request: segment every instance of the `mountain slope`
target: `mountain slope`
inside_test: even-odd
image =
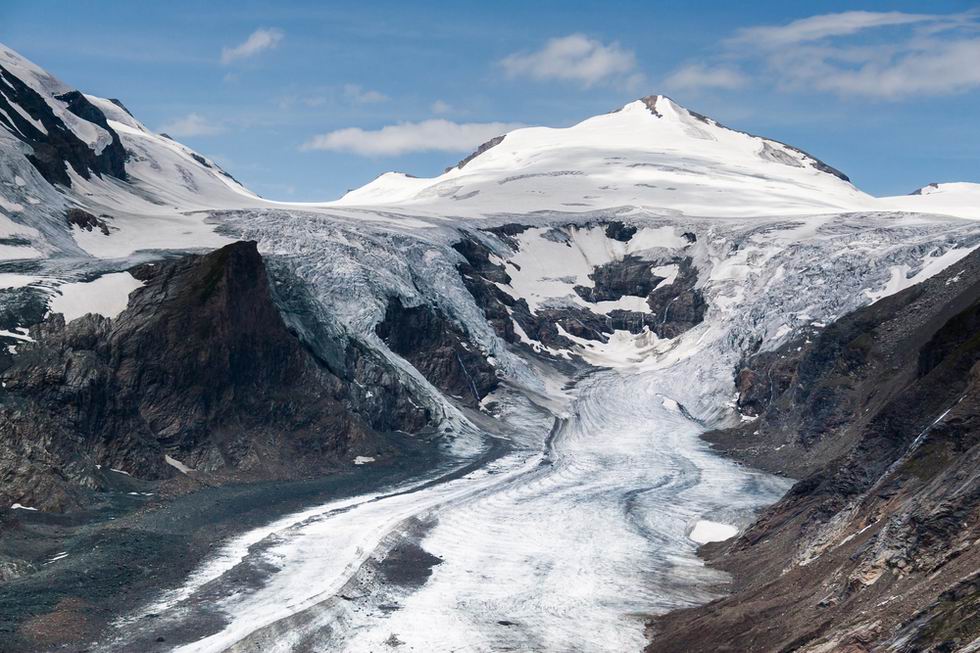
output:
[[[19,236],[18,246],[0,250],[1,259],[18,259],[57,255],[122,256],[140,249],[167,247],[212,247],[228,243],[190,211],[225,206],[249,206],[262,202],[212,162],[186,147],[146,129],[119,102],[86,95],[60,81],[0,43],[0,171],[4,182],[0,189],[0,236]],[[104,219],[109,227],[104,234],[71,229],[65,218],[65,211],[74,206]]]
[[[952,183],[936,183],[925,186],[908,195],[880,198],[881,205],[890,209],[926,213],[942,214],[974,219],[980,218],[980,183],[956,182]]]
[[[980,562],[975,544],[980,530],[980,258],[976,252],[935,278],[850,314],[816,334],[749,361],[742,375],[742,396],[761,396],[761,417],[752,423],[706,436],[746,462],[804,477],[731,546],[709,550],[711,561],[734,574],[734,594],[707,606],[672,614],[655,623],[656,636],[647,651],[801,651],[967,651],[980,644],[980,610],[976,592]]]
[[[335,353],[335,369],[323,365],[286,327],[272,298],[265,267],[253,243],[234,243],[210,254],[133,269],[144,284],[132,293],[128,308],[112,319],[91,314],[67,323],[57,314],[30,331],[33,342],[21,343],[16,354],[0,356],[4,392],[0,396],[0,502],[56,511],[78,508],[92,501],[92,491],[112,489],[118,470],[137,478],[153,480],[172,478],[191,469],[207,483],[231,480],[303,477],[339,469],[359,455],[379,456],[392,448],[382,434],[391,430],[415,431],[428,423],[428,415],[396,386],[386,387],[376,379],[384,370],[365,352],[350,348]]]
[[[490,142],[439,177],[424,180],[391,172],[344,196],[336,205],[396,205],[423,211],[443,210],[457,214],[504,213],[519,205],[522,210],[579,211],[628,206],[676,211],[691,215],[735,216],[768,214],[777,211],[784,214],[816,213],[872,207],[873,199],[854,188],[843,174],[791,146],[726,128],[712,120],[683,108],[665,96],[653,96],[630,103],[614,113],[597,116],[565,129],[539,127],[516,130]]]

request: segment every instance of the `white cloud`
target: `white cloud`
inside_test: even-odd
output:
[[[693,62],[673,72],[664,83],[681,87],[737,88],[749,82],[748,71],[753,71],[754,82],[787,91],[822,92],[890,100],[910,99],[923,95],[941,95],[980,89],[980,13],[935,15],[888,12],[849,11],[800,19],[781,26],[759,26],[739,29],[713,63],[709,61]],[[865,33],[873,30],[876,34],[866,40]]]
[[[174,120],[164,125],[160,128],[160,132],[176,137],[188,137],[213,135],[224,131],[224,127],[220,124],[211,122],[202,116],[196,113],[190,113],[183,117]]]
[[[438,99],[432,103],[431,108],[432,113],[437,114],[444,114],[449,113],[453,111],[453,107],[448,103],[440,99]]]
[[[405,154],[410,152],[439,151],[457,152],[471,150],[494,137],[523,126],[517,123],[492,122],[488,123],[456,123],[441,118],[412,123],[402,123],[386,126],[376,130],[364,130],[360,128],[346,128],[315,136],[300,147],[305,150],[325,150],[351,152],[365,156],[384,156]]]
[[[730,43],[750,45],[756,47],[777,47],[819,40],[824,38],[851,35],[866,29],[888,26],[906,25],[936,20],[936,16],[898,12],[849,11],[838,13],[819,15],[793,21],[783,26],[759,26],[739,29]]]
[[[352,102],[359,104],[367,104],[384,102],[390,100],[387,96],[377,91],[364,89],[360,86],[355,84],[346,84],[343,89],[343,93],[346,98]]]
[[[238,60],[252,57],[264,51],[277,47],[284,37],[284,33],[280,29],[270,28],[260,28],[255,31],[242,43],[236,46],[223,48],[221,55],[221,63],[226,65]]]
[[[605,44],[581,34],[572,34],[564,37],[550,39],[540,50],[527,53],[514,53],[501,60],[500,64],[509,77],[525,77],[538,80],[557,80],[578,82],[588,87],[601,82],[617,81],[635,82],[636,61],[634,53],[615,42]]]
[[[946,95],[980,88],[980,38],[932,42],[929,47],[904,49],[883,60],[871,57],[855,66],[838,65],[831,54],[817,66],[790,65],[785,68],[786,83],[796,87],[810,87],[839,94],[875,97],[886,99],[913,99],[918,95]]]
[[[745,74],[734,68],[726,66],[709,66],[698,63],[682,66],[665,79],[664,83],[670,89],[690,89],[713,88],[730,90],[743,87],[749,82]]]

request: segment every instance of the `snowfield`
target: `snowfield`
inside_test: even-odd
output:
[[[51,312],[63,314],[67,323],[88,313],[99,314],[113,319],[127,307],[129,293],[144,284],[127,272],[105,274],[90,282],[65,283],[58,288],[58,294],[49,304]]]

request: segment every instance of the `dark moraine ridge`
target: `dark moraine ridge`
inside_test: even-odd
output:
[[[891,651],[944,653],[966,649],[980,639],[980,502],[980,253],[975,252],[936,277],[853,313],[774,352],[750,357],[736,374],[743,411],[760,414],[756,422],[706,436],[716,447],[748,463],[802,479],[736,541],[702,548],[709,562],[733,574],[732,595],[707,605],[673,613],[652,622],[649,653],[684,651]]]

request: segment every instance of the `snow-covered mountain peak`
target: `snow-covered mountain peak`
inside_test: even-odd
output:
[[[237,183],[214,162],[187,147],[148,129],[119,102],[81,93],[7,47],[0,45],[0,238],[9,243],[0,247],[0,261],[32,259],[60,254],[75,256],[84,253],[107,257],[122,256],[141,249],[220,246],[228,241],[203,222],[206,215],[192,212],[221,208],[240,208],[268,204]],[[79,211],[73,224],[68,212]]]
[[[536,127],[518,129],[492,139],[440,175],[424,179],[401,173],[387,173],[336,201],[301,204],[265,200],[248,191],[210,159],[168,137],[153,132],[119,102],[78,91],[0,43],[0,241],[0,262],[62,256],[122,257],[143,249],[219,246],[228,241],[206,220],[213,211],[268,208],[366,216],[385,221],[390,214],[415,215],[423,219],[453,217],[473,218],[546,212],[680,215],[718,218],[894,210],[980,218],[980,184],[937,184],[915,195],[877,199],[860,192],[841,174],[797,148],[726,127],[659,94],[646,97],[564,128]],[[73,209],[91,215],[87,228],[67,218]]]
[[[385,174],[338,200],[339,205],[410,205],[453,214],[486,214],[509,211],[517,204],[529,210],[573,211],[625,207],[720,216],[784,213],[815,213],[866,207],[872,199],[854,188],[844,175],[795,147],[728,128],[684,107],[664,95],[653,95],[629,103],[615,112],[594,116],[567,128],[534,127],[517,129],[490,141],[437,178],[418,178],[396,173]]]

